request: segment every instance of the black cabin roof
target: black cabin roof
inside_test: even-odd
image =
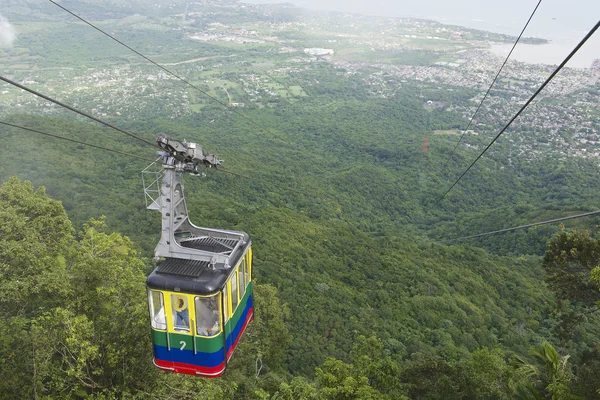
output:
[[[157,266],[147,279],[146,285],[151,289],[174,291],[193,294],[210,295],[221,290],[248,247],[250,247],[249,241],[229,256],[229,268],[225,268],[224,264],[218,263],[212,268],[209,261],[181,259],[177,258],[166,258],[158,262]],[[232,239],[223,240],[206,237],[181,240],[180,246],[207,251],[218,254],[230,252],[235,246],[238,240]]]

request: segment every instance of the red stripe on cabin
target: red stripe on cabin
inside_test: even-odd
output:
[[[169,361],[160,360],[154,359],[154,364],[159,368],[173,372],[194,375],[199,375],[216,378],[220,376],[224,373],[226,365],[224,362],[217,366],[213,367],[203,367],[191,364]]]

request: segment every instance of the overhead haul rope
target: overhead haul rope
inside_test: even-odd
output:
[[[0,76],[0,80],[4,81],[10,84],[35,95],[56,104],[60,106],[83,116],[120,132],[141,141],[154,147],[160,148],[158,145],[143,138],[134,134],[121,129],[113,125],[99,119],[56,100],[34,90],[26,87],[7,78]]]
[[[24,130],[44,135],[56,139],[63,140],[90,147],[127,156],[136,158],[147,161],[154,162],[157,160],[151,159],[128,153],[100,146],[53,134],[22,126],[2,121],[0,121],[0,124]],[[220,167],[214,169],[220,172],[240,177],[246,179],[277,187],[281,189],[304,195],[307,194],[275,183],[266,181],[230,171]]]
[[[487,91],[478,106],[470,120],[466,128],[461,135],[459,140],[453,149],[442,170],[445,171],[448,164],[452,158],[457,148],[462,141],[466,133],[469,129],[474,119],[491,90],[498,78],[500,74],[510,57],[516,46],[521,38],[527,27],[537,10],[542,0],[539,0],[537,4],[516,40],[507,56],[498,71]]]
[[[451,242],[490,235],[500,233],[508,232],[533,227],[535,226],[548,224],[572,219],[591,216],[595,215],[600,214],[600,211],[595,211],[582,214],[560,218],[520,226],[498,230],[479,234],[461,237],[454,239],[441,241],[444,242]]]
[[[24,130],[33,132],[54,138],[71,142],[82,145],[91,147],[102,150],[132,157],[148,161],[155,161],[152,159],[146,158],[141,156],[120,151],[92,144],[61,136],[21,126],[6,122],[0,121],[0,124]]]
[[[511,119],[504,127],[471,164],[459,177],[444,193],[436,202],[434,206],[440,203],[445,197],[487,151],[512,123],[525,109],[545,87],[566,64],[595,32],[600,26],[600,20],[596,24],[570,53],[556,69],[546,80],[531,97]]]
[[[233,112],[255,126],[275,137],[287,143],[280,135],[256,122],[244,114],[238,111],[224,102],[211,95],[207,92],[178,75],[144,55],[118,39],[86,20],[82,17],[74,13],[63,6],[52,0],[47,0],[55,5],[91,27],[133,52],[147,61],[161,69],[191,87]]]
[[[282,189],[293,192],[299,194],[304,195],[308,194],[306,192],[302,192],[292,189],[286,187],[272,182],[265,181],[245,175],[226,170],[223,169],[219,167],[220,168],[216,168],[216,170],[224,173],[240,177],[246,179],[274,186],[279,188]]]

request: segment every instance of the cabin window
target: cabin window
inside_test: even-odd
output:
[[[246,282],[245,275],[246,263],[244,259],[240,265],[238,273],[239,283],[240,288],[239,289],[240,293],[239,294],[240,301],[243,297],[245,292]]]
[[[228,293],[228,285],[226,284],[223,289],[223,300],[224,320],[227,321],[231,315],[230,310],[229,300]]]
[[[166,320],[165,316],[164,307],[163,295],[161,292],[149,290],[148,292],[150,313],[151,317],[151,326],[156,329],[165,330],[166,328]]]
[[[251,263],[252,251],[250,248],[246,256],[247,260],[245,267],[245,269],[246,283],[250,282],[251,278]]]
[[[171,297],[172,308],[173,324],[175,331],[185,331],[189,332],[190,328],[189,318],[189,314],[188,301],[187,296],[179,294],[172,294]]]
[[[235,310],[238,304],[238,294],[237,269],[232,275],[230,282],[231,282],[231,289],[232,309],[232,313],[236,311]]]
[[[207,298],[199,297],[195,297],[195,301],[196,321],[197,325],[196,329],[198,336],[208,336],[208,337],[216,335],[221,332],[220,321],[220,300],[219,295]]]

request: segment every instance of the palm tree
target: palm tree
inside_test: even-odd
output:
[[[533,363],[529,363],[520,356],[515,356],[515,364],[518,375],[522,380],[516,385],[514,393],[516,399],[527,400],[541,400],[547,398],[554,400],[572,400],[576,398],[569,392],[569,385],[572,375],[567,364],[570,355],[560,356],[554,347],[548,341],[530,348],[529,355],[534,358]],[[552,397],[547,397],[542,395],[545,390]],[[540,395],[540,388],[543,388]]]

